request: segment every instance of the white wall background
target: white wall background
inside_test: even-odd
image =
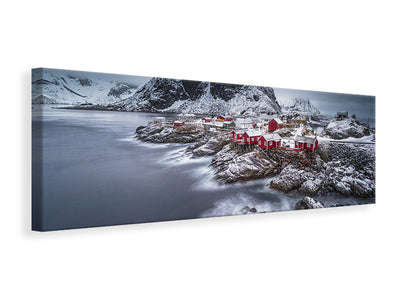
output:
[[[0,11],[1,91],[1,225],[0,298],[6,299],[303,299],[399,299],[399,248],[398,143],[399,81],[399,19],[396,1],[234,1],[48,1],[14,1],[2,2]],[[239,83],[349,93],[377,95],[377,205],[367,206],[210,219],[41,233],[30,232],[30,70],[34,66]]]

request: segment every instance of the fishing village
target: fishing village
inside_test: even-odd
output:
[[[292,119],[285,116],[277,116],[258,118],[252,118],[236,117],[229,115],[219,115],[215,117],[209,117],[207,116],[199,117],[193,114],[181,114],[176,118],[156,117],[152,122],[171,129],[178,134],[186,135],[204,132],[213,133],[221,138],[225,138],[232,148],[238,151],[246,151],[252,149],[259,149],[262,153],[264,150],[277,149],[291,151],[297,151],[304,150],[312,152],[318,149],[318,140],[313,129],[307,125],[308,119]]]
[[[288,115],[264,115],[260,117],[245,117],[229,115],[208,116],[189,114],[182,114],[171,116],[157,116],[145,126],[139,126],[136,130],[135,137],[144,142],[157,143],[188,144],[185,153],[191,158],[211,156],[209,167],[213,175],[214,180],[220,184],[228,184],[268,178],[273,179],[267,182],[268,187],[280,192],[302,194],[308,196],[317,196],[333,194],[368,199],[375,198],[374,131],[355,119],[348,116],[348,112],[338,112],[330,122],[323,123],[309,118],[292,118]],[[320,134],[315,134],[318,129]]]

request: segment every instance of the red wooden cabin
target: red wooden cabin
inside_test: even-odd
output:
[[[233,142],[240,144],[244,143],[244,139],[243,136],[245,132],[240,130],[233,130],[230,135],[230,140]]]
[[[211,118],[207,118],[203,117],[202,120],[202,122],[207,123],[211,123],[212,121],[212,119]]]
[[[173,126],[176,127],[180,127],[185,125],[185,122],[183,121],[174,121]]]
[[[258,142],[259,137],[261,136],[261,132],[259,131],[248,131],[243,134],[244,142],[246,144],[257,144]]]
[[[229,116],[219,115],[216,120],[217,121],[222,121],[220,122],[229,121],[233,121],[233,117]]]
[[[295,148],[300,149],[308,150],[309,151],[314,151],[318,149],[318,141],[316,137],[311,137],[298,136],[295,140]]]
[[[282,126],[283,122],[278,118],[276,118],[272,120],[268,123],[268,130],[270,131],[274,131],[278,129]]]
[[[269,134],[261,136],[258,141],[258,146],[264,149],[279,148],[281,145],[281,138],[278,134],[274,133],[273,134]]]

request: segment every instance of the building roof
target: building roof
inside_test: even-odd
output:
[[[278,124],[282,124],[284,122],[279,118],[274,118],[274,119]]]
[[[315,135],[314,137],[308,136],[297,136],[295,139],[295,141],[302,142],[310,143],[314,143],[316,140],[317,139]]]
[[[247,133],[249,137],[260,136],[262,135],[261,131],[257,130],[252,130],[245,132]]]
[[[281,136],[280,135],[276,133],[274,133],[270,134],[262,135],[262,137],[263,137],[267,140],[275,140],[273,141],[281,140]]]
[[[234,134],[243,134],[246,132],[243,130],[232,130],[236,133]]]

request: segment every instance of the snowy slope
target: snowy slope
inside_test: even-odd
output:
[[[32,73],[32,103],[37,104],[55,104],[59,103],[68,104],[91,103],[102,104],[108,104],[120,99],[126,98],[132,96],[136,90],[137,86],[129,82],[120,82],[113,80],[106,80],[101,78],[97,78],[91,74],[90,78],[83,73],[79,77],[78,72],[71,72],[63,70],[43,69],[35,69]]]
[[[197,97],[194,101],[188,94],[189,99],[175,101],[171,106],[163,110],[163,112],[193,113],[198,114],[212,114],[210,115],[223,114],[228,113],[229,109],[227,103],[221,99],[217,98],[214,98],[211,92],[211,83],[206,83],[202,86],[202,90],[197,90]]]
[[[182,103],[191,98],[186,92],[181,81],[180,80],[159,78],[152,78],[150,81],[143,85],[131,96],[124,100],[117,103],[117,104],[122,110],[131,111],[162,111],[168,108],[176,102],[184,101]]]
[[[250,116],[262,113],[267,113],[272,114],[281,112],[281,108],[277,102],[272,88],[204,82],[158,78],[154,78],[138,89],[134,95],[124,100],[117,103],[118,109],[129,111],[175,112],[180,113],[210,114],[233,113],[237,115],[241,115]]]
[[[229,102],[230,112],[246,116],[250,116],[257,115],[263,113],[268,113],[272,114],[281,112],[281,108],[276,100],[274,96],[269,95],[270,89],[266,91],[267,88],[258,87],[254,86],[244,86]]]

